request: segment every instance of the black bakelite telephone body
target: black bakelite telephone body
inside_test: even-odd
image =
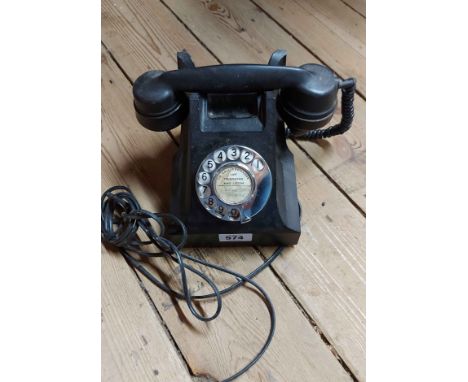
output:
[[[155,70],[144,73],[135,82],[133,87],[134,103],[137,119],[144,127],[156,131],[169,131],[182,123],[179,148],[173,162],[171,213],[177,216],[187,227],[187,246],[252,245],[295,245],[300,237],[300,208],[298,200],[293,156],[286,145],[286,138],[305,139],[320,139],[343,133],[352,125],[355,79],[339,80],[330,69],[318,64],[306,64],[299,67],[286,67],[286,51],[278,50],[273,53],[268,65],[240,64],[195,67],[189,55],[184,51],[178,53],[178,70],[164,72]],[[331,119],[337,106],[338,89],[342,90],[342,120],[338,125],[322,129]],[[169,229],[166,235],[177,242],[179,232]]]

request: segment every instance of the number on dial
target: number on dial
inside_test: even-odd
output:
[[[243,150],[241,154],[241,161],[246,164],[253,160],[253,155],[250,151],[246,150]]]
[[[209,173],[205,172],[200,172],[198,175],[198,181],[201,185],[205,185],[209,183],[210,179],[210,177]]]
[[[236,160],[239,158],[240,152],[239,148],[235,146],[230,146],[232,147],[229,147],[227,151],[228,151],[227,155],[230,160]]]
[[[264,164],[262,160],[257,158],[252,162],[252,166],[256,171],[260,171],[264,168]]]
[[[222,150],[218,150],[214,153],[213,157],[216,163],[221,163],[225,161],[226,159],[226,153]]]
[[[203,198],[211,195],[211,190],[209,186],[206,185],[202,185],[198,187],[198,189],[199,197]]]
[[[215,162],[211,159],[207,159],[203,164],[203,169],[208,172],[211,172],[215,170],[216,166]]]

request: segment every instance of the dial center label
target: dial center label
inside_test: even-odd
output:
[[[228,166],[221,169],[214,179],[214,190],[218,198],[225,203],[231,205],[237,205],[242,203],[250,197],[252,190],[252,179],[249,175],[246,170],[238,166]]]

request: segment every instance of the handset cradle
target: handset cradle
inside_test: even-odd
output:
[[[199,67],[190,67],[177,70],[164,72],[155,70],[144,73],[134,82],[134,101],[138,120],[143,126],[156,131],[167,131],[177,126],[187,118],[188,108],[187,92],[213,93],[241,93],[270,91],[280,89],[278,100],[278,110],[284,120],[288,125],[291,131],[300,133],[322,127],[329,122],[336,108],[336,98],[338,87],[347,90],[352,88],[354,93],[355,83],[354,79],[343,81],[335,77],[331,70],[319,64],[306,64],[300,67],[251,64],[228,64],[222,65]]]

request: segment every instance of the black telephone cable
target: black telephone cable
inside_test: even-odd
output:
[[[209,321],[214,319],[220,314],[222,306],[222,295],[229,293],[245,283],[249,283],[259,291],[263,297],[270,316],[270,331],[259,353],[241,369],[221,382],[233,381],[252,367],[262,356],[270,344],[274,334],[276,319],[274,308],[271,299],[263,288],[252,279],[273,262],[282,252],[285,247],[279,246],[270,257],[246,276],[226,268],[186,254],[182,250],[187,238],[187,231],[185,225],[174,215],[166,213],[155,213],[142,209],[136,198],[128,187],[122,186],[113,186],[103,193],[101,200],[101,237],[103,242],[117,247],[130,266],[139,272],[155,285],[167,293],[179,299],[185,300],[190,311],[198,320]],[[179,264],[182,292],[173,289],[157,278],[136,258],[132,254],[138,255],[144,258],[165,257]],[[220,290],[211,278],[185,262],[188,261],[200,264],[231,275],[237,278],[236,282],[224,289]],[[213,292],[205,295],[192,295],[188,287],[186,270],[192,272],[201,278],[209,285]],[[207,317],[197,312],[193,305],[192,300],[200,300],[216,298],[217,306],[215,313]],[[177,244],[164,237],[167,221],[172,221],[180,227],[182,240]],[[151,244],[157,247],[161,252],[148,252],[141,247]],[[159,228],[158,234],[149,221],[156,223]],[[148,240],[143,240],[138,236],[142,232],[147,236]]]

